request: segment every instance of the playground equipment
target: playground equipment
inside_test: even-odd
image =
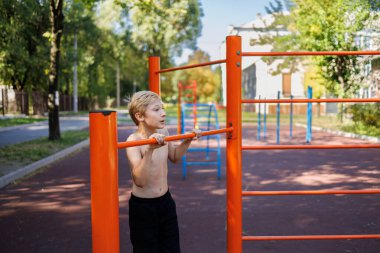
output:
[[[197,104],[196,91],[197,84],[194,79],[190,85],[184,85],[180,82],[178,82],[178,102],[177,100],[178,108],[178,134],[182,133],[183,135],[186,131],[190,131],[194,128],[198,128],[203,131],[209,131],[215,129],[219,129],[218,117],[215,105],[211,104]],[[221,160],[220,139],[220,135],[214,136],[207,136],[207,143],[205,148],[189,148],[187,152],[206,152],[206,161],[188,161],[186,154],[182,158],[182,171],[183,179],[186,179],[187,173],[187,165],[217,165],[217,176],[219,180],[221,177]],[[210,157],[209,152],[216,152],[217,156],[216,161],[209,161]],[[210,148],[210,139],[216,140],[217,148]]]
[[[194,114],[194,104],[181,104],[181,124],[182,134],[188,131],[190,131],[195,127],[196,127],[203,131],[207,131],[219,129],[219,125],[218,116],[216,108],[214,104],[210,103],[211,104],[195,104],[196,111],[195,109],[196,114]],[[202,141],[207,141],[206,147],[192,148],[191,146],[188,150],[188,152],[206,152],[206,161],[188,161],[187,155],[182,156],[182,171],[183,179],[185,179],[187,174],[187,165],[217,165],[217,176],[219,180],[221,177],[221,160],[220,135],[213,135],[211,136],[207,136],[206,140],[199,140]],[[216,161],[209,161],[210,157],[210,152],[216,152]],[[216,141],[216,147],[210,149],[210,141],[211,139]],[[196,117],[197,121],[192,120]]]
[[[380,51],[308,52],[241,52],[241,36],[227,36],[227,47],[226,60],[221,60],[175,68],[160,70],[159,63],[159,57],[151,57],[149,69],[149,86],[151,91],[160,94],[160,73],[221,63],[226,63],[227,69],[227,116],[226,120],[227,128],[211,131],[202,135],[222,133],[227,133],[226,161],[227,167],[227,194],[226,208],[227,214],[227,253],[242,253],[242,241],[287,240],[376,239],[380,239],[380,234],[346,235],[308,235],[286,236],[256,236],[242,235],[242,196],[309,195],[363,194],[380,194],[380,189],[362,190],[273,191],[242,191],[242,152],[250,150],[279,149],[336,149],[359,148],[380,148],[380,144],[352,145],[280,145],[242,146],[241,103],[303,103],[326,102],[380,102],[380,98],[366,99],[269,99],[250,100],[241,98],[242,56],[333,55],[380,55]],[[142,140],[130,142],[117,143],[116,112],[92,112],[90,116],[90,146],[91,166],[92,230],[93,252],[119,252],[118,198],[117,149],[140,145],[144,145],[157,142],[153,139]],[[166,141],[195,137],[195,133],[177,136],[170,136],[165,138]]]
[[[311,143],[312,137],[312,103],[307,103],[306,120],[307,118],[306,135],[306,143]],[[277,103],[276,116],[276,143],[280,145],[280,103]],[[290,102],[289,125],[289,138],[291,139],[293,136],[293,103],[294,102]],[[258,131],[257,140],[259,141],[261,137],[260,138],[261,132],[261,106],[259,106],[258,115]],[[266,103],[262,103],[264,104],[264,116],[263,114],[264,120],[264,129],[263,131],[264,139],[266,139],[266,131],[267,127],[266,122]],[[308,85],[307,95],[308,99],[312,99],[312,87]],[[280,99],[280,91],[278,91],[277,95],[277,99]],[[290,100],[292,101],[294,95],[290,95]],[[261,99],[259,95],[259,100]]]
[[[188,103],[193,104],[193,108],[192,106],[193,112],[193,125],[197,127],[197,109],[196,105],[197,101],[196,92],[197,84],[195,80],[193,80],[192,84],[188,85],[182,85],[182,83],[178,81],[178,91],[177,108],[178,106],[177,115],[178,123],[177,130],[178,128],[177,134],[183,133],[182,128],[181,130],[182,125],[181,118],[182,120],[181,112],[182,114],[182,109],[181,107],[182,103]],[[186,91],[191,91],[191,93],[190,94]],[[183,97],[184,99],[181,98]]]

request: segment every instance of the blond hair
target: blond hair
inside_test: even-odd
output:
[[[155,93],[150,91],[141,91],[137,92],[131,97],[128,105],[128,109],[130,116],[136,125],[138,125],[139,123],[140,122],[136,119],[135,114],[138,113],[144,114],[149,104],[158,99],[161,100],[159,96]]]

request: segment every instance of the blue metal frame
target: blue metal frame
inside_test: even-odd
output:
[[[312,137],[312,103],[308,103],[307,106],[307,124],[306,139],[306,143],[311,143]],[[312,87],[310,86],[308,86],[307,95],[308,93],[308,99],[311,99],[312,97]]]
[[[220,135],[212,135],[206,137],[207,144],[205,148],[189,148],[187,152],[206,152],[206,159],[209,160],[209,152],[217,152],[217,160],[215,161],[195,162],[197,161],[187,161],[187,157],[185,154],[182,158],[182,173],[183,179],[186,179],[187,173],[187,166],[194,165],[217,165],[217,178],[221,180],[221,156],[220,139]],[[219,125],[218,116],[216,108],[214,104],[196,104],[197,110],[197,124],[199,129],[203,131],[207,131],[217,129],[219,129]],[[190,114],[193,112],[193,104],[181,104],[181,124],[182,134],[187,131],[191,131],[194,127],[193,120],[194,115]],[[217,148],[209,148],[209,139],[216,139],[217,143]],[[205,116],[204,112],[208,112]],[[201,137],[200,141],[203,141]]]

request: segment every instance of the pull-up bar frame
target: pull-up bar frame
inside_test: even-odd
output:
[[[379,148],[379,145],[327,145],[291,146],[287,145],[269,146],[242,146],[241,103],[298,103],[321,102],[379,102],[379,99],[294,99],[290,101],[284,99],[242,100],[241,95],[242,71],[242,56],[301,56],[324,55],[380,55],[380,51],[306,52],[241,52],[241,36],[227,36],[226,43],[226,59],[191,65],[160,70],[160,58],[156,56],[149,57],[149,89],[160,95],[160,73],[224,63],[226,63],[227,79],[227,107],[226,128],[212,131],[202,135],[223,133],[227,133],[227,140],[226,159],[227,169],[226,173],[227,201],[226,211],[227,215],[227,252],[242,253],[242,241],[251,240],[309,240],[332,239],[363,239],[380,238],[380,234],[366,235],[314,235],[292,236],[242,236],[242,196],[298,195],[309,195],[316,194],[320,195],[335,194],[380,194],[380,189],[360,190],[300,191],[269,191],[265,192],[253,191],[242,191],[242,150],[268,149],[333,148]],[[90,113],[90,144],[91,178],[92,244],[93,252],[119,253],[119,237],[118,168],[117,149],[129,147],[133,145],[144,145],[156,143],[155,139],[144,140],[131,143],[117,143],[117,136],[116,111],[95,111]],[[176,140],[195,137],[195,133],[166,137],[166,141]]]

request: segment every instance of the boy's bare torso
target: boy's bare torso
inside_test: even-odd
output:
[[[168,170],[168,144],[154,150],[152,155],[151,164],[147,181],[146,186],[142,187],[137,186],[133,181],[132,191],[135,196],[143,198],[152,198],[159,197],[163,195],[167,192],[168,188],[167,178]],[[129,136],[128,141],[146,139],[136,132]],[[138,146],[140,153],[142,159],[146,151],[150,145]],[[161,132],[159,129],[157,132]]]

